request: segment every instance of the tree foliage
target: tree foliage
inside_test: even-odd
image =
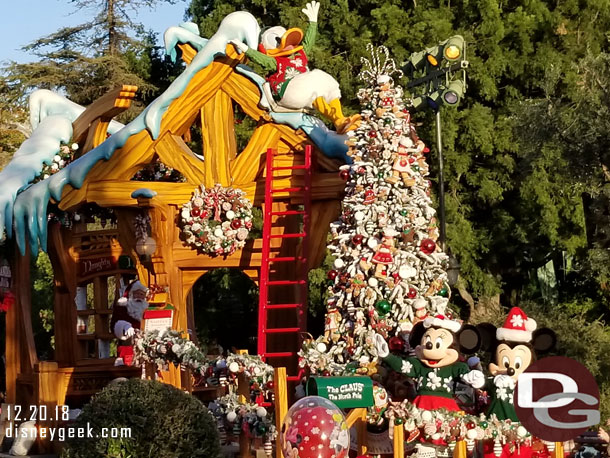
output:
[[[70,0],[76,10],[85,10],[92,19],[82,24],[65,27],[22,48],[36,57],[35,61],[28,63],[11,63],[6,70],[6,79],[14,93],[22,95],[29,90],[41,88],[63,91],[76,103],[87,105],[111,89],[124,84],[137,85],[145,101],[156,94],[160,87],[166,86],[173,74],[168,61],[162,57],[153,34],[142,25],[134,22],[133,17],[139,8],[151,7],[160,2],[176,3],[176,0],[105,0],[101,2],[90,0]]]

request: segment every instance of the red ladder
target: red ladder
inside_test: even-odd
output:
[[[269,148],[267,152],[262,256],[259,289],[258,353],[264,361],[280,358],[296,358],[297,354],[293,351],[269,351],[268,340],[268,334],[294,334],[297,339],[297,350],[301,343],[300,334],[306,331],[307,307],[307,257],[310,217],[311,213],[312,147],[306,145],[304,165],[275,167],[275,160],[276,152]],[[301,238],[301,256],[271,256],[271,240],[276,239],[294,239]],[[268,328],[269,311],[281,309],[287,310],[294,309],[297,315],[297,327]],[[297,233],[272,234],[272,226],[274,217],[302,216],[302,230]],[[304,177],[303,186],[278,188],[274,187],[275,180],[274,171],[304,170]],[[301,195],[303,204],[303,210],[273,211],[274,196],[279,193],[290,193],[291,198]],[[270,280],[270,270],[271,264],[297,262],[297,279],[278,279]],[[269,288],[280,286],[285,287],[293,285],[294,299],[291,303],[269,304]],[[298,380],[298,376],[292,375],[287,379],[293,381]]]

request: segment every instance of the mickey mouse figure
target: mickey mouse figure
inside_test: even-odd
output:
[[[498,328],[488,322],[478,326],[482,341],[482,349],[488,351],[492,354],[492,359],[488,367],[489,371],[493,378],[488,381],[487,385],[491,400],[487,415],[495,414],[500,421],[509,419],[515,422],[519,421],[515,412],[513,401],[513,394],[519,375],[524,372],[535,359],[537,354],[549,352],[554,348],[556,341],[556,335],[551,329],[545,328],[537,329],[537,322],[528,316],[520,307],[513,307],[509,312],[502,327]]]
[[[460,352],[465,353],[475,353],[479,348],[481,340],[478,329],[471,325],[464,325],[443,315],[429,316],[416,324],[412,329],[409,340],[411,347],[415,349],[416,357],[401,358],[390,354],[388,346],[381,335],[375,334],[375,344],[378,356],[394,370],[417,380],[417,396],[413,402],[418,408],[426,410],[437,410],[443,408],[452,411],[461,411],[453,396],[453,388],[456,381],[461,380],[475,388],[482,388],[485,383],[484,374],[478,370],[471,370],[466,363],[458,361]]]

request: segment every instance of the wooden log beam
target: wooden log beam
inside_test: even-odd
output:
[[[106,138],[107,129],[110,122],[115,116],[128,109],[137,91],[137,86],[127,85],[122,86],[112,90],[107,93],[88,106],[86,110],[73,122],[73,140],[81,146],[81,155],[102,143]]]
[[[155,144],[155,150],[161,162],[181,172],[188,182],[196,186],[204,181],[204,163],[197,157],[180,136],[174,135],[166,132]]]
[[[276,427],[278,431],[282,432],[282,424],[288,410],[288,399],[287,380],[286,367],[278,367],[274,369],[274,388],[275,410]],[[276,445],[276,458],[283,458],[283,454],[278,442]]]
[[[232,182],[229,164],[236,156],[237,149],[234,128],[234,120],[232,100],[224,91],[218,91],[201,107],[201,124],[203,144],[204,166],[204,176],[203,183],[208,189],[219,183],[224,186],[230,186]]]

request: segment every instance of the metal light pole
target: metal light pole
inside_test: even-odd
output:
[[[438,182],[439,194],[439,239],[442,251],[446,251],[446,237],[445,214],[444,184],[442,141],[442,137],[441,120],[440,109],[436,109],[436,134],[438,157]]]

